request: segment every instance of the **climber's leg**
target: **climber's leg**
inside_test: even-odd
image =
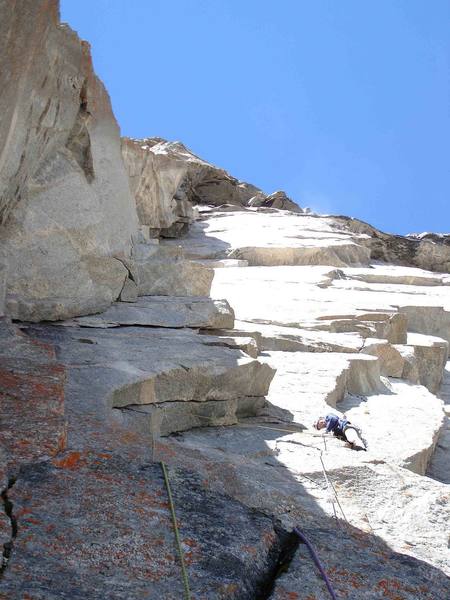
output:
[[[349,425],[344,431],[344,435],[347,441],[351,444],[353,448],[357,449],[361,449],[365,450],[366,448],[364,443],[357,429]]]

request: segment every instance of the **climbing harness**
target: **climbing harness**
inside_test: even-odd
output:
[[[363,435],[362,432],[361,428],[356,425],[349,423],[350,424],[346,425],[343,431],[344,438],[348,440],[347,436],[346,438],[346,433],[349,429],[355,431],[357,435],[362,443],[362,447],[366,452],[368,448],[368,444],[367,441]],[[352,446],[353,448],[353,443],[351,442],[350,442]]]
[[[307,547],[310,554],[314,562],[319,570],[322,577],[326,585],[330,595],[333,600],[337,600],[337,597],[334,591],[330,581],[322,565],[318,556],[311,543],[308,539],[299,528],[295,527],[294,526],[293,530],[300,539]]]
[[[179,533],[173,498],[167,468],[164,462],[161,461],[160,464],[163,474],[168,497],[175,537],[178,552],[181,566],[184,591],[184,600],[191,600],[191,596],[187,572],[184,559],[184,555],[179,534]]]

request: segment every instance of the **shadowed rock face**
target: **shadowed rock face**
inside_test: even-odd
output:
[[[186,330],[177,332],[142,328],[126,328],[117,335],[107,331],[45,326],[24,332],[0,322],[0,399],[2,403],[2,421],[0,425],[0,479],[3,503],[0,513],[0,540],[5,546],[0,574],[0,597],[89,598],[181,598],[183,589],[167,494],[158,459],[149,440],[158,428],[164,434],[202,424],[202,418],[211,423],[235,424],[237,411],[253,415],[268,387],[274,371],[236,350],[210,345],[208,338]],[[192,592],[207,598],[234,598],[238,590],[242,598],[260,597],[276,571],[288,534],[276,525],[271,517],[254,510],[224,494],[214,493],[200,475],[181,469],[170,469],[170,476]],[[161,418],[146,427],[134,427],[126,412],[130,402],[140,411],[150,406]],[[183,363],[173,355],[176,338],[182,347]],[[48,569],[41,569],[44,555]]]
[[[18,0],[0,2],[0,52],[3,60],[0,75],[0,245],[9,266],[7,289],[7,313],[16,318],[37,320],[61,318],[103,309],[119,296],[127,274],[126,269],[115,257],[129,256],[138,223],[134,204],[121,158],[118,126],[113,115],[108,94],[93,72],[89,48],[68,26],[59,24],[57,0]]]
[[[7,271],[7,267],[6,262],[1,262],[1,254],[0,256],[0,318],[4,316],[5,306],[6,285]]]
[[[22,531],[27,535],[16,539],[14,561],[6,572],[0,593],[11,594],[9,598],[30,597],[85,599],[99,600],[106,597],[117,599],[135,598],[176,600],[183,597],[183,584],[176,550],[173,544],[173,532],[165,485],[159,465],[143,462],[135,464],[116,455],[86,456],[67,464],[58,461],[23,470],[20,484],[10,490],[10,497],[17,509],[26,511],[29,516],[22,520]],[[170,474],[179,521],[184,530],[183,537],[192,593],[199,598],[235,598],[238,591],[240,598],[260,598],[269,574],[275,571],[286,533],[279,535],[271,518],[250,509],[226,496],[208,491],[198,476],[182,470],[171,470]],[[56,525],[57,529],[50,549],[45,547],[46,530]],[[94,504],[88,500],[98,494],[100,485],[103,491]],[[29,582],[20,577],[25,569],[31,576]],[[42,569],[42,558],[45,554],[47,569]],[[33,494],[33,510],[29,502],[29,494]],[[51,507],[47,499],[50,489],[52,494]],[[81,569],[85,577],[78,576]]]

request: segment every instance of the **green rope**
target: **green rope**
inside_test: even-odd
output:
[[[167,468],[164,462],[160,462],[163,473],[166,488],[168,496],[173,525],[175,534],[176,543],[181,565],[182,575],[184,590],[184,596],[185,600],[191,600],[191,596],[187,572],[185,564],[183,550],[181,544],[173,499],[169,479]]]

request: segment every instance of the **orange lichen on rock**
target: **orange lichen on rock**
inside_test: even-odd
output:
[[[62,468],[66,468],[71,469],[75,468],[80,465],[81,453],[77,451],[69,452],[65,457],[58,459],[54,459],[53,462],[57,467]]]

